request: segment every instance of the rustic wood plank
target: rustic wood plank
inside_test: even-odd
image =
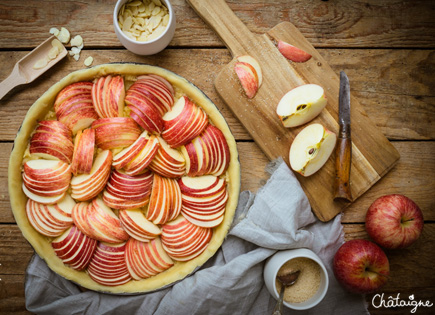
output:
[[[404,299],[413,293],[416,300],[433,300],[435,278],[435,274],[426,271],[432,270],[435,255],[432,249],[435,238],[435,224],[429,223],[425,227],[419,240],[409,248],[398,251],[386,251],[390,264],[391,276],[385,287],[381,289],[379,293],[385,293],[385,298],[392,296],[396,297],[399,292]],[[5,261],[8,255],[14,257],[15,266],[11,262],[1,266],[0,279],[0,314],[25,314],[24,285],[24,273],[33,252],[29,245],[20,234],[18,227],[14,225],[1,225],[0,230],[0,261]],[[368,238],[363,225],[359,224],[344,224],[345,240]],[[375,308],[372,304],[373,294],[366,297],[370,312],[374,314],[397,314],[398,309],[387,312],[385,308]],[[428,314],[424,308],[419,308],[419,314]]]
[[[342,222],[347,222],[351,223],[358,222],[365,222],[365,216],[368,209],[372,202],[380,196],[394,193],[403,194],[415,201],[423,211],[424,219],[431,221],[435,220],[435,200],[433,196],[435,189],[435,180],[432,178],[435,173],[435,165],[434,161],[435,147],[433,142],[393,142],[393,144],[400,153],[401,157],[396,167],[360,198],[351,204],[344,212]]]
[[[392,193],[399,193],[404,194],[411,198],[421,207],[426,221],[435,221],[435,208],[433,194],[435,190],[435,183],[433,179],[434,169],[433,157],[435,153],[435,147],[432,142],[402,142],[394,141],[393,144],[402,156],[396,167],[392,169],[386,177],[379,182],[370,190],[346,209],[342,221],[346,223],[361,223],[365,221],[365,213],[372,202],[379,196]],[[239,157],[241,164],[241,189],[255,192],[266,183],[270,175],[264,170],[269,161],[254,142],[238,142]],[[0,143],[0,223],[15,223],[10,206],[7,188],[7,167],[12,143]]]
[[[33,249],[23,236],[17,225],[11,225],[8,224],[0,226],[0,274],[5,275],[23,274],[33,253],[34,253]],[[0,278],[4,279],[1,275]]]
[[[0,275],[0,314],[12,314],[16,315],[27,314],[32,314],[27,311],[25,306],[24,287],[24,273],[19,275]]]
[[[389,139],[415,139],[420,140],[435,139],[435,126],[433,122],[435,107],[435,77],[431,74],[435,66],[434,50],[354,50],[338,49],[328,50],[320,49],[320,53],[337,73],[341,70],[347,71],[351,84],[351,91],[363,106],[368,115]],[[213,83],[217,74],[231,59],[227,50],[215,49],[197,49],[175,50],[169,49],[155,57],[142,57],[116,50],[84,51],[78,63],[69,56],[35,82],[18,87],[0,100],[0,140],[13,140],[20,125],[30,105],[53,84],[71,72],[83,68],[83,60],[91,54],[95,59],[94,64],[120,61],[125,62],[141,62],[160,66],[175,72],[191,81],[209,96],[223,114],[237,140],[247,140],[251,139],[247,132],[216,93]],[[0,70],[0,80],[5,78],[10,72],[15,61],[20,59],[26,52],[0,52],[0,63],[4,65]]]
[[[435,47],[435,22],[432,17],[435,7],[433,1],[417,0],[408,0],[404,1],[390,0],[378,1],[374,0],[357,2],[352,0],[330,1],[299,1],[277,0],[266,2],[257,0],[227,1],[230,7],[242,21],[252,32],[262,34],[280,22],[287,21],[294,23],[315,47],[420,47],[431,48]],[[112,26],[112,13],[115,1],[51,1],[42,7],[38,0],[22,1],[1,0],[0,11],[4,17],[0,23],[0,46],[4,49],[34,47],[48,37],[49,28],[65,26],[74,34],[81,34],[85,40],[85,47],[121,47]],[[171,46],[184,46],[223,47],[222,43],[218,37],[195,13],[184,0],[172,0],[172,4],[176,13],[177,26]]]

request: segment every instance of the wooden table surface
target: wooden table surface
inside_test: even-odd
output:
[[[399,295],[405,298],[414,293],[414,300],[429,300],[435,304],[434,244],[435,240],[435,142],[435,18],[435,3],[430,0],[367,0],[363,1],[345,0],[328,1],[264,0],[227,1],[230,7],[253,33],[263,33],[281,21],[291,21],[318,50],[336,72],[343,70],[348,74],[353,95],[357,97],[369,116],[399,151],[401,158],[398,164],[380,181],[346,210],[342,218],[346,239],[368,238],[364,228],[365,213],[370,204],[379,196],[392,193],[404,194],[414,200],[423,209],[425,225],[421,238],[408,249],[386,252],[390,262],[391,278],[382,291],[386,297]],[[110,62],[134,61],[160,66],[173,71],[193,82],[213,100],[226,119],[237,141],[242,171],[242,190],[255,191],[265,183],[268,177],[264,169],[268,160],[216,93],[213,82],[220,69],[231,60],[230,54],[217,36],[195,13],[184,0],[171,0],[178,20],[175,36],[167,49],[157,55],[145,57],[135,55],[124,49],[116,38],[112,24],[112,12],[116,0],[93,1],[41,0],[14,1],[0,0],[0,80],[5,79],[12,70],[14,63],[49,36],[50,27],[67,27],[73,36],[79,34],[84,38],[85,48],[78,63],[69,56],[33,83],[16,88],[0,100],[0,313],[9,314],[26,313],[23,282],[26,268],[33,251],[16,225],[10,206],[7,185],[8,160],[16,133],[30,105],[52,85],[71,72],[85,67],[82,63],[87,56],[94,56],[94,65]],[[393,314],[409,312],[412,308],[373,308],[370,294],[366,299],[372,314]],[[420,307],[417,313],[434,311]]]

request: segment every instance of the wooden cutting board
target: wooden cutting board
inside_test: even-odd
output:
[[[316,83],[324,88],[328,103],[322,113],[309,123],[321,123],[328,129],[338,134],[338,111],[339,77],[293,24],[286,22],[280,23],[265,34],[259,35],[251,33],[237,17],[223,0],[188,0],[191,6],[221,38],[230,51],[234,59],[220,71],[215,81],[216,90],[250,134],[257,144],[271,161],[281,156],[288,164],[289,149],[293,139],[304,126],[288,129],[282,125],[276,113],[277,104],[284,94],[293,88],[306,83]],[[399,153],[367,116],[362,106],[355,97],[351,96],[352,161],[350,182],[352,195],[354,200],[363,194],[393,167],[399,158]],[[333,188],[335,172],[334,152],[325,165],[316,173],[309,177],[296,175],[310,202],[313,212],[322,221],[329,221],[346,208],[350,203],[333,201]],[[242,55],[250,55],[259,61],[263,75],[263,82],[257,94],[252,100],[245,96],[234,70],[236,58]],[[282,40],[300,48],[311,54],[312,58],[304,63],[293,63],[283,57],[276,47],[277,40]]]

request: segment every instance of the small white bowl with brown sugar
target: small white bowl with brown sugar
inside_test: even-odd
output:
[[[270,293],[275,299],[279,299],[279,294],[281,290],[281,284],[277,278],[280,275],[288,274],[299,270],[300,272],[296,283],[289,287],[285,288],[283,304],[289,308],[297,310],[305,310],[313,307],[322,301],[328,289],[329,284],[328,273],[321,259],[311,250],[303,248],[281,251],[273,255],[266,263],[264,269],[264,280],[267,288]]]
[[[175,32],[176,22],[175,14],[169,0],[117,0],[113,14],[113,22],[116,35],[123,46],[133,53],[140,55],[152,55],[164,50],[173,38]]]

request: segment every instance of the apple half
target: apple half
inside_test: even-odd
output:
[[[293,170],[306,177],[311,175],[318,171],[326,162],[332,153],[336,143],[336,134],[328,130],[322,124],[311,124],[298,133],[291,146],[289,156],[290,164]]]
[[[326,105],[327,101],[324,90],[321,86],[314,84],[305,84],[292,89],[283,96],[278,104],[276,111],[284,126],[287,127],[297,127],[310,121],[320,114],[320,113]]]

